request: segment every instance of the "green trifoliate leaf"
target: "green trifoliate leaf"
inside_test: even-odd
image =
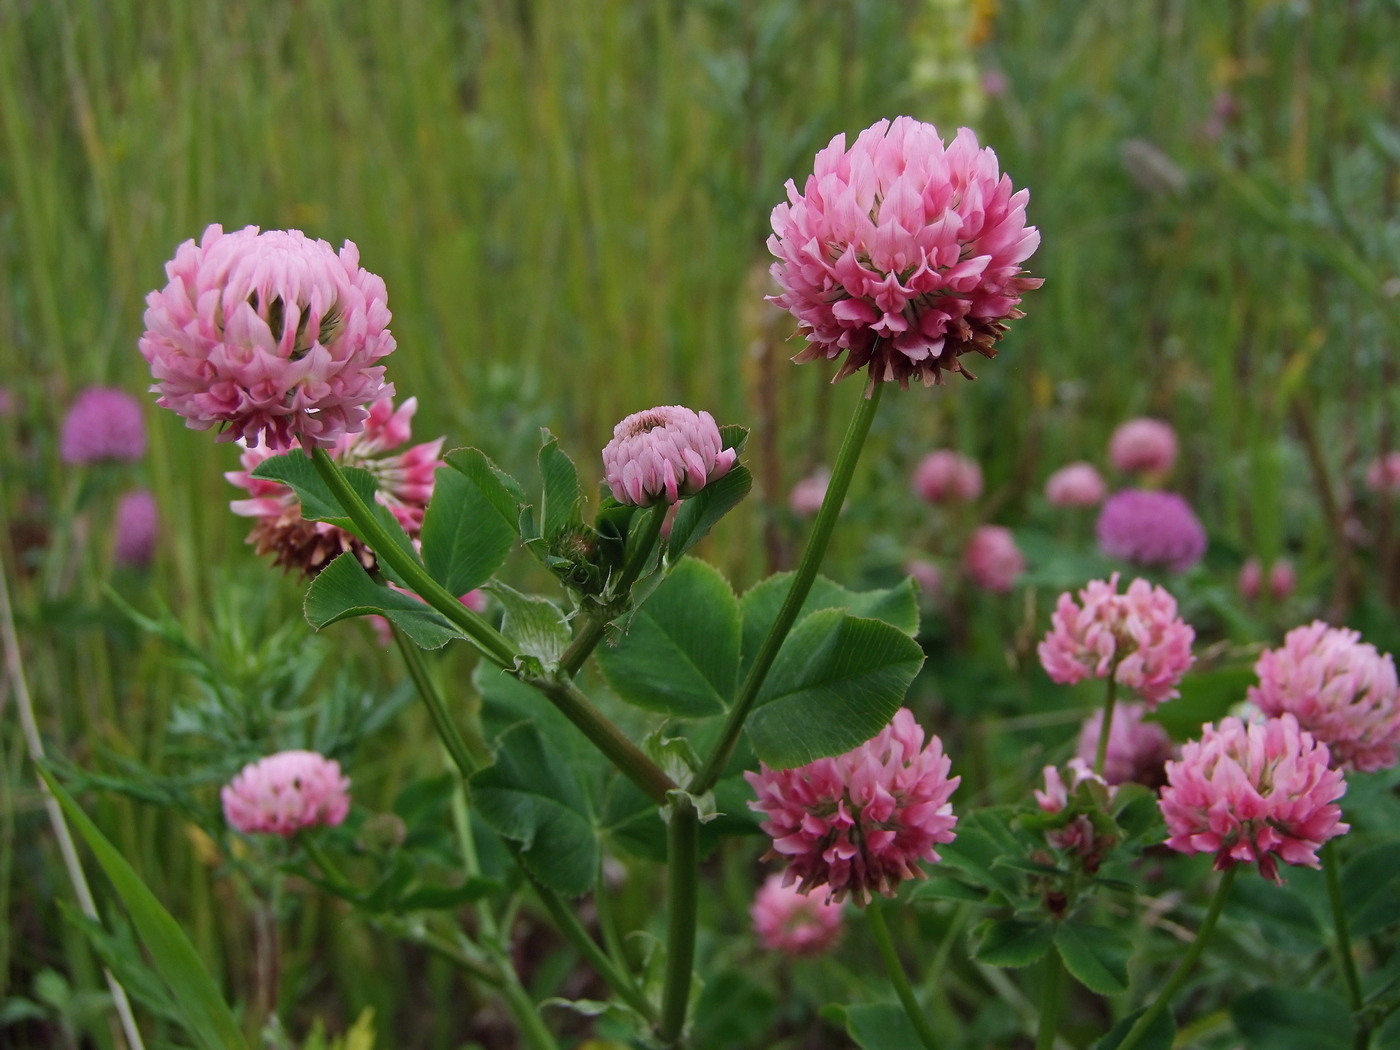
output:
[[[1054,926],[1048,921],[1033,922],[1019,919],[1003,919],[984,922],[982,936],[974,955],[980,961],[999,967],[1023,967],[1038,961],[1050,947],[1054,938]]]
[[[485,588],[501,602],[505,610],[502,632],[514,645],[518,653],[537,662],[540,670],[547,672],[557,667],[560,658],[571,641],[571,632],[565,615],[556,605],[541,597],[523,594],[498,581],[493,581]]]
[[[308,622],[318,630],[330,624],[349,617],[374,614],[384,615],[398,626],[419,646],[426,649],[436,649],[454,639],[463,637],[456,627],[425,603],[414,597],[374,583],[353,552],[346,552],[335,559],[314,579],[304,598],[304,613]]]
[[[515,543],[518,534],[512,524],[502,517],[483,491],[465,474],[452,468],[438,468],[434,493],[425,514],[421,531],[422,557],[428,572],[453,595],[462,595],[486,582],[504,562]]]
[[[1132,951],[1131,939],[1120,931],[1074,919],[1065,919],[1059,926],[1054,935],[1055,944],[1066,967],[1073,976],[1092,991],[1102,995],[1115,995],[1126,991],[1128,984],[1127,964]]]

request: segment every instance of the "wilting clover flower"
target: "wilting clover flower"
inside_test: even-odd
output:
[[[361,431],[340,436],[328,453],[341,467],[357,467],[372,473],[378,484],[376,500],[391,511],[410,537],[417,537],[433,489],[443,438],[415,445],[395,454],[391,452],[411,439],[411,420],[417,408],[416,398],[409,398],[396,411],[391,398],[383,398],[371,406]],[[239,459],[244,470],[225,473],[227,480],[248,491],[250,498],[232,501],[229,506],[236,515],[257,519],[246,541],[255,545],[258,554],[274,554],[273,564],[312,576],[343,551],[353,551],[367,568],[375,565],[373,555],[353,535],[329,523],[306,521],[294,490],[280,482],[252,477],[253,469],[276,453],[268,447],[245,448]],[[301,447],[294,439],[290,448]]]
[[[965,372],[959,358],[970,350],[991,358],[1009,320],[1022,316],[1017,307],[1022,293],[1043,283],[1025,275],[1021,265],[1039,246],[1039,231],[1026,225],[1027,190],[1013,192],[1010,176],[1002,176],[992,149],[980,149],[974,132],[964,127],[946,147],[936,128],[908,117],[880,121],[861,133],[848,151],[844,134],[836,136],[815,158],[814,170],[801,193],[790,179],[786,185],[788,201],[774,207],[768,248],[777,259],[770,271],[783,292],[770,300],[794,314],[809,345],[794,359],[800,362],[845,355],[837,380],[869,365],[871,382],[897,381],[905,389],[912,377],[929,385],[941,381],[943,371]]]
[[[1122,595],[1117,593],[1119,575],[1114,573],[1108,581],[1092,580],[1079,593],[1078,603],[1068,591],[1061,594],[1051,618],[1051,628],[1036,650],[1044,668],[1053,681],[1070,685],[1091,677],[1106,678],[1111,672],[1118,683],[1136,691],[1151,708],[1178,695],[1177,685],[1195,661],[1191,649],[1195,637],[1193,628],[1178,615],[1176,599],[1167,591],[1140,578],[1133,581]]]
[[[794,769],[774,770],[762,763],[759,772],[744,773],[758,798],[748,806],[767,817],[761,828],[775,840],[768,857],[786,857],[790,861],[783,881],[805,893],[825,885],[827,901],[842,901],[849,895],[864,905],[875,891],[890,896],[903,878],[925,878],[917,863],[940,860],[934,845],[953,841],[956,821],[949,799],[961,779],[948,777],[950,763],[936,734],[924,744],[924,732],[908,709],[901,708],[889,725],[872,739],[841,756],[821,759]]]
[[[395,349],[384,281],[360,267],[358,248],[347,240],[338,254],[324,240],[313,240],[297,230],[260,232],[254,225],[226,235],[218,224],[208,226],[199,244],[186,240],[166,267],[169,284],[149,294],[139,349],[151,367],[159,403],[186,418],[187,427],[204,430],[218,426],[220,440],[240,439],[253,448],[263,443],[275,450],[286,450],[295,442],[326,447],[363,427],[368,405],[395,393],[377,362]]]
[[[123,494],[116,507],[114,529],[115,536],[114,556],[117,563],[132,566],[144,566],[151,561],[159,534],[159,512],[154,494],[146,489],[139,489]]]
[[[941,449],[929,453],[923,457],[916,468],[912,481],[915,493],[922,499],[932,504],[948,502],[969,502],[978,498],[983,490],[983,475],[979,464],[973,459],[951,450]]]
[[[1017,578],[1025,571],[1026,561],[1015,541],[1011,530],[1002,526],[984,525],[974,530],[964,551],[963,562],[977,587],[994,592],[1005,593],[1012,589]]]
[[[243,834],[274,834],[289,838],[304,828],[339,825],[348,814],[350,781],[342,775],[339,764],[312,751],[290,750],[277,753],[245,766],[221,792],[221,800],[226,821]]]
[[[1165,421],[1143,417],[1126,421],[1115,430],[1110,440],[1108,453],[1110,461],[1116,469],[1126,472],[1160,473],[1169,470],[1174,464],[1178,454],[1178,444],[1175,430]]]
[[[1372,772],[1396,765],[1400,743],[1400,687],[1392,656],[1380,654],[1373,645],[1363,642],[1358,632],[1317,621],[1288,631],[1282,647],[1262,653],[1255,666],[1260,685],[1250,687],[1247,696],[1266,716],[1290,715],[1330,751],[1333,763],[1339,768]]]
[[[83,465],[108,460],[133,462],[145,455],[147,440],[140,403],[135,397],[123,390],[104,387],[90,387],[81,392],[70,407],[63,420],[60,441],[60,457],[66,464]]]
[[[682,406],[660,406],[627,416],[614,427],[614,436],[602,452],[606,480],[616,500],[646,508],[661,499],[673,504],[683,497],[695,495],[707,484],[725,476],[737,459],[736,449],[724,449],[719,429],[709,412],[697,412]]]
[[[1107,500],[1096,523],[1096,533],[1099,545],[1106,555],[1140,565],[1165,567],[1175,572],[1184,572],[1199,562],[1208,545],[1204,528],[1187,502],[1175,493],[1134,489],[1117,492]]]
[[[824,500],[830,481],[830,471],[824,468],[819,468],[810,475],[800,480],[794,485],[789,494],[789,509],[798,517],[811,517],[817,514]]]
[[[843,904],[803,893],[796,886],[784,882],[783,874],[775,873],[768,876],[751,905],[750,914],[754,929],[762,946],[767,950],[798,956],[819,954],[833,946],[840,938],[843,927]]]
[[[1164,763],[1174,755],[1175,748],[1166,730],[1159,724],[1144,720],[1149,707],[1145,703],[1129,702],[1116,705],[1102,772],[1103,779],[1110,785],[1133,782],[1154,788],[1160,786],[1164,775]],[[1084,721],[1077,742],[1077,756],[1083,762],[1092,763],[1096,757],[1103,724],[1103,710],[1099,709]]]
[[[1045,495],[1048,502],[1055,507],[1089,507],[1098,505],[1106,497],[1107,487],[1100,473],[1092,464],[1085,462],[1076,462],[1067,465],[1052,473],[1046,482]]]
[[[1168,783],[1162,790],[1159,805],[1171,835],[1165,844],[1183,853],[1215,853],[1215,869],[1224,871],[1238,862],[1256,862],[1263,877],[1279,884],[1278,862],[1320,868],[1316,852],[1326,840],[1349,831],[1335,802],[1345,794],[1346,784],[1342,772],[1329,768],[1329,749],[1300,727],[1292,714],[1287,714],[1248,726],[1236,717],[1225,718],[1218,727],[1206,724],[1201,740],[1184,744],[1181,759],[1166,763]]]
[[[1032,793],[1039,808],[1045,813],[1056,814],[1063,812],[1069,803],[1070,795],[1086,782],[1099,784],[1104,791],[1107,799],[1112,800],[1113,790],[1102,777],[1094,773],[1085,760],[1076,756],[1067,763],[1072,779],[1067,786],[1058,768],[1050,764],[1044,767],[1045,791],[1033,789]],[[1087,856],[1095,852],[1099,837],[1089,817],[1081,813],[1061,827],[1046,829],[1046,839],[1053,848],[1068,852],[1074,852]]]
[[[1365,472],[1365,484],[1371,491],[1382,494],[1392,494],[1400,491],[1400,451],[1392,451],[1372,461]]]

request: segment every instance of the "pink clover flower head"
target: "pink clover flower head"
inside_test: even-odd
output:
[[[1163,588],[1138,577],[1123,594],[1117,593],[1119,576],[1115,572],[1108,581],[1092,580],[1080,591],[1078,603],[1068,591],[1061,594],[1051,618],[1051,628],[1036,650],[1045,671],[1059,684],[1073,684],[1090,677],[1105,678],[1112,672],[1117,682],[1136,691],[1151,708],[1179,695],[1177,686],[1195,659],[1191,651],[1195,630],[1179,616],[1175,598]]]
[[[832,947],[840,938],[843,928],[843,905],[835,901],[819,899],[802,892],[797,886],[785,882],[781,872],[768,875],[750,907],[750,915],[755,932],[763,948],[793,956],[805,956],[819,954]]]
[[[297,230],[260,232],[255,225],[227,234],[216,223],[207,228],[200,242],[184,241],[166,267],[168,285],[149,294],[139,349],[152,369],[159,404],[183,416],[191,429],[220,428],[219,440],[242,440],[249,446],[286,450],[294,445],[331,447],[344,435],[360,431],[369,405],[395,393],[377,362],[395,350],[384,280],[360,267],[358,249],[348,239],[338,254],[323,240],[314,240]]]
[[[982,589],[1000,593],[1011,592],[1016,580],[1026,569],[1026,559],[1017,546],[1011,529],[994,525],[983,525],[974,530],[964,551],[963,561],[975,584]]]
[[[1133,782],[1156,788],[1163,782],[1165,762],[1174,756],[1175,748],[1169,735],[1160,724],[1144,720],[1149,708],[1145,703],[1127,702],[1115,706],[1102,774],[1109,786]],[[1077,757],[1087,764],[1095,759],[1102,729],[1103,712],[1101,708],[1083,722],[1077,743]]]
[[[1367,488],[1378,494],[1392,494],[1400,492],[1400,451],[1392,451],[1375,459],[1369,464],[1365,473],[1365,483]]]
[[[338,826],[348,814],[350,781],[342,773],[338,763],[312,751],[290,750],[277,753],[245,766],[221,792],[221,800],[226,821],[243,834],[274,834],[287,838],[303,829],[321,825]]]
[[[1072,778],[1067,785],[1058,768],[1050,765],[1044,766],[1045,791],[1033,789],[1032,793],[1039,808],[1044,812],[1051,814],[1062,813],[1069,803],[1069,797],[1085,781],[1102,785],[1111,800],[1114,791],[1103,778],[1094,773],[1083,759],[1075,757],[1067,764]],[[1061,828],[1046,829],[1046,840],[1055,849],[1088,855],[1094,852],[1098,836],[1089,817],[1081,814]]]
[[[789,507],[794,515],[805,518],[815,516],[820,509],[830,482],[830,471],[825,468],[820,468],[795,484],[789,494]]]
[[[1329,768],[1329,748],[1302,729],[1291,713],[1279,717],[1247,725],[1234,716],[1204,727],[1202,739],[1184,744],[1181,759],[1166,763],[1167,783],[1158,802],[1170,834],[1165,844],[1181,853],[1215,853],[1215,869],[1224,871],[1237,863],[1257,863],[1262,876],[1279,884],[1278,862],[1320,868],[1316,852],[1324,842],[1349,830],[1335,801],[1344,795],[1347,787],[1341,771]]]
[[[1373,645],[1361,641],[1359,632],[1316,622],[1289,630],[1282,647],[1262,653],[1255,667],[1260,685],[1250,687],[1246,697],[1268,716],[1290,715],[1328,749],[1337,768],[1371,772],[1395,766],[1400,757],[1400,686],[1392,656],[1380,654]]]
[[[848,151],[844,134],[838,135],[815,157],[814,170],[800,193],[791,179],[786,185],[788,200],[774,207],[768,248],[778,260],[770,270],[782,293],[769,299],[793,314],[809,343],[795,361],[844,358],[836,380],[869,366],[871,382],[896,381],[905,389],[912,377],[928,385],[942,381],[943,371],[968,373],[959,358],[970,350],[991,358],[1009,320],[1023,316],[1017,308],[1022,293],[1043,283],[1026,276],[1021,264],[1033,254],[1040,241],[1039,231],[1026,225],[1027,190],[1014,191],[991,149],[981,149],[973,131],[962,128],[947,146],[934,126],[906,117],[880,121],[861,133]]]
[[[1045,497],[1052,506],[1079,508],[1092,507],[1102,503],[1107,494],[1106,484],[1098,470],[1090,463],[1081,461],[1069,464],[1052,473],[1046,482]]]
[[[375,500],[390,510],[411,539],[417,537],[434,488],[436,469],[443,465],[440,456],[443,438],[394,451],[411,439],[411,420],[417,409],[417,398],[410,398],[395,410],[392,398],[384,397],[370,406],[360,431],[341,434],[329,449],[329,456],[342,466],[362,468],[374,476],[378,484]],[[273,564],[313,576],[338,554],[353,550],[367,569],[374,566],[373,554],[348,532],[328,523],[306,521],[293,489],[279,482],[252,477],[253,469],[277,453],[266,445],[243,449],[240,459],[243,470],[225,473],[226,480],[247,491],[249,498],[231,501],[233,514],[256,519],[246,541],[255,545],[258,554],[274,554]],[[290,447],[298,450],[301,444],[294,437]]]
[[[120,389],[103,387],[89,387],[79,394],[64,417],[60,439],[60,458],[67,464],[82,465],[111,460],[133,462],[142,458],[147,448],[147,440],[140,402],[132,395]]]
[[[1169,423],[1152,418],[1142,417],[1126,421],[1115,430],[1110,440],[1108,453],[1110,461],[1116,469],[1125,472],[1163,473],[1171,469],[1178,455],[1178,443],[1175,430]]]
[[[923,559],[915,559],[906,563],[905,570],[908,575],[913,578],[922,593],[930,598],[937,597],[942,591],[944,578],[942,569],[936,563]]]
[[[159,534],[159,512],[154,494],[149,489],[139,489],[123,494],[116,507],[114,528],[115,536],[114,557],[118,564],[138,567],[147,565],[151,561]]]
[[[1108,556],[1144,566],[1160,566],[1175,572],[1185,572],[1197,564],[1206,551],[1208,541],[1204,528],[1187,502],[1175,493],[1127,488],[1111,496],[1103,506],[1096,524],[1096,534],[1100,548]]]
[[[802,894],[825,885],[827,901],[843,901],[848,895],[864,905],[875,891],[891,897],[901,879],[926,877],[917,864],[940,860],[935,845],[953,841],[956,822],[949,799],[961,779],[948,777],[950,763],[936,734],[928,739],[910,711],[903,707],[877,736],[849,752],[792,769],[774,770],[762,763],[759,771],[744,774],[758,797],[748,806],[767,817],[761,827],[774,841],[768,857],[786,857],[790,862],[783,882],[797,883]]]
[[[925,455],[916,468],[913,478],[913,490],[922,499],[932,504],[948,502],[970,502],[978,498],[983,490],[983,475],[979,464],[974,460],[955,451],[939,449]]]
[[[710,413],[679,406],[660,406],[627,416],[614,427],[613,438],[602,451],[606,481],[617,501],[647,508],[662,499],[673,504],[682,498],[695,495],[707,484],[723,477],[736,464],[737,451],[723,448],[719,429]]]

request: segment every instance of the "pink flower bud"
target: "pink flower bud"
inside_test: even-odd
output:
[[[1269,586],[1272,597],[1277,601],[1282,601],[1289,597],[1296,588],[1297,582],[1296,573],[1291,563],[1284,559],[1279,559],[1272,564],[1269,571]]]
[[[1262,566],[1258,558],[1250,557],[1243,564],[1239,573],[1237,583],[1240,594],[1247,602],[1253,602],[1258,598],[1263,580],[1263,571]]]
[[[680,406],[661,406],[627,416],[615,426],[613,438],[602,452],[606,480],[617,501],[644,507],[661,500],[671,503],[699,492],[705,485],[724,476],[738,459],[735,449],[723,449],[719,429],[711,415]]]

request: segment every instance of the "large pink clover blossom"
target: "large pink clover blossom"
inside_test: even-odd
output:
[[[219,438],[285,450],[295,442],[331,448],[343,435],[357,433],[365,422],[368,405],[395,393],[377,362],[395,349],[384,280],[360,267],[358,249],[348,239],[338,254],[324,240],[313,240],[297,230],[260,232],[255,225],[227,234],[216,223],[207,228],[200,242],[184,241],[166,267],[169,284],[149,294],[140,351],[151,367],[159,404],[180,414],[192,429],[220,428]]]
[[[1249,725],[1234,716],[1204,727],[1202,739],[1185,743],[1180,760],[1166,763],[1167,782],[1158,801],[1170,834],[1165,844],[1181,853],[1215,853],[1215,869],[1224,871],[1237,863],[1257,863],[1262,876],[1279,884],[1278,862],[1320,868],[1316,851],[1324,842],[1349,830],[1336,803],[1347,791],[1342,771],[1329,768],[1329,748],[1300,727],[1292,714],[1287,714]]]
[[[1104,505],[1096,524],[1096,535],[1100,547],[1106,555],[1139,565],[1164,567],[1175,572],[1184,572],[1195,566],[1204,555],[1208,542],[1205,529],[1187,502],[1175,493],[1127,488],[1111,496]]]
[[[934,845],[953,841],[956,822],[949,799],[961,779],[948,777],[950,763],[936,734],[928,739],[910,711],[903,707],[877,736],[849,752],[792,769],[774,770],[762,763],[759,771],[744,774],[758,797],[748,806],[767,817],[761,827],[774,840],[769,856],[789,859],[784,881],[789,885],[797,881],[802,894],[826,885],[826,900],[842,901],[849,895],[862,905],[876,892],[891,896],[901,879],[926,877],[917,864],[940,860]]]
[[[970,502],[978,498],[983,490],[983,473],[977,461],[953,450],[939,449],[929,453],[922,458],[913,475],[912,484],[915,494],[928,503],[935,504],[950,502]]]
[[[1145,703],[1127,702],[1115,706],[1102,773],[1103,779],[1110,785],[1133,782],[1153,788],[1159,787],[1164,779],[1164,763],[1174,756],[1175,748],[1167,731],[1160,724],[1144,720],[1149,708]],[[1096,758],[1103,722],[1103,710],[1099,709],[1085,720],[1077,740],[1077,758],[1089,764]]]
[[[1112,672],[1117,682],[1136,691],[1151,707],[1179,695],[1177,687],[1193,663],[1194,629],[1179,616],[1176,600],[1169,592],[1140,578],[1134,580],[1123,594],[1117,593],[1119,576],[1115,572],[1108,581],[1092,580],[1080,591],[1078,603],[1068,591],[1061,594],[1051,618],[1051,628],[1036,650],[1045,671],[1059,684],[1073,684],[1091,677],[1104,679]]]
[[[1173,466],[1178,454],[1178,442],[1175,430],[1169,423],[1152,418],[1142,417],[1126,421],[1117,428],[1111,437],[1108,452],[1110,461],[1117,470],[1127,472],[1163,473]]]
[[[679,406],[660,406],[627,416],[614,427],[614,436],[602,452],[606,480],[617,501],[647,508],[660,500],[673,504],[727,474],[738,458],[736,449],[725,449],[719,429],[710,413]]]
[[[781,872],[768,875],[750,907],[750,916],[759,942],[766,950],[780,952],[792,956],[805,956],[818,954],[832,947],[840,938],[843,928],[843,905],[838,902],[820,899],[801,892],[797,886],[785,882]]]
[[[1020,317],[1020,295],[1043,282],[1026,276],[1021,264],[1035,252],[1041,235],[1026,223],[1027,189],[1015,193],[991,149],[980,149],[975,133],[964,127],[947,146],[934,126],[906,117],[880,121],[861,133],[848,151],[844,134],[838,135],[817,156],[802,193],[790,179],[786,185],[788,201],[774,207],[768,248],[778,260],[770,269],[782,292],[770,300],[794,314],[809,345],[794,360],[846,357],[835,378],[840,379],[869,365],[871,382],[897,381],[904,389],[913,377],[928,385],[942,381],[943,371],[968,373],[959,358],[970,350],[991,358],[1009,320]]]
[[[147,441],[140,402],[133,395],[117,388],[89,387],[81,392],[65,414],[60,435],[60,457],[65,464],[84,465],[104,461],[136,462],[146,453]]]
[[[1097,469],[1090,463],[1081,461],[1069,464],[1051,474],[1045,484],[1045,497],[1052,506],[1060,507],[1081,508],[1096,506],[1105,500],[1107,492],[1105,481]]]
[[[1380,654],[1372,644],[1363,642],[1358,632],[1317,621],[1288,631],[1282,647],[1262,653],[1255,666],[1260,685],[1250,687],[1247,696],[1266,716],[1290,715],[1328,749],[1337,768],[1372,772],[1396,765],[1400,746],[1400,689],[1392,656]]]
[[[964,550],[963,562],[974,583],[982,589],[998,593],[1009,593],[1028,564],[1015,541],[1013,532],[1004,526],[983,525],[974,530]]]
[[[348,815],[350,780],[341,774],[339,763],[312,751],[290,750],[277,753],[245,766],[221,792],[221,800],[226,822],[243,834],[273,834],[289,838],[304,829],[320,825],[338,826]]]
[[[433,488],[444,438],[415,445],[396,453],[391,452],[411,440],[411,420],[417,409],[417,398],[410,398],[395,410],[392,399],[386,397],[371,405],[361,431],[339,436],[328,455],[341,466],[366,469],[378,481],[376,500],[392,512],[411,539],[418,535]],[[374,557],[355,536],[331,524],[305,520],[293,489],[281,483],[251,476],[257,466],[275,454],[270,447],[245,448],[239,458],[243,469],[225,473],[227,480],[248,492],[250,498],[231,501],[230,508],[237,515],[256,519],[247,540],[259,554],[273,554],[273,564],[312,576],[342,552],[353,551],[367,568],[375,566]],[[301,447],[294,438],[291,448]]]

